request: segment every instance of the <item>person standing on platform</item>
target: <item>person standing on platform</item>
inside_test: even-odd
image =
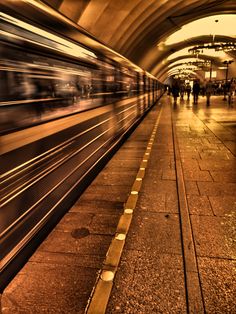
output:
[[[176,107],[177,101],[178,96],[179,98],[179,90],[180,92],[179,84],[177,80],[175,80],[174,82],[173,80],[172,89],[172,93],[174,100],[174,104]]]
[[[213,86],[211,80],[209,80],[206,84],[205,88],[206,98],[206,105],[209,106],[210,104],[210,98],[213,92]]]
[[[235,81],[232,79],[230,82],[228,94],[228,105],[231,106],[232,106],[233,98],[234,92],[235,94],[236,86]]]
[[[194,99],[193,104],[197,104],[198,102],[198,98],[200,90],[200,85],[198,81],[196,80],[195,79],[193,86],[193,95]]]
[[[180,86],[180,95],[182,101],[184,99],[185,87],[184,83],[183,82]]]
[[[191,91],[191,87],[189,83],[187,83],[186,88],[187,96],[187,100],[189,100]]]

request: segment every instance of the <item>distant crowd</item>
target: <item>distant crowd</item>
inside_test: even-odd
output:
[[[177,103],[177,99],[179,96],[182,101],[187,94],[187,101],[190,97],[191,92],[193,96],[193,104],[197,104],[199,95],[206,96],[206,105],[209,106],[210,104],[210,97],[213,95],[224,95],[225,98],[227,94],[227,96],[229,105],[232,105],[233,97],[236,92],[236,80],[232,79],[223,84],[215,82],[213,82],[210,80],[202,84],[198,79],[194,81],[192,86],[188,83],[181,82],[177,80],[174,80],[171,87],[169,87],[169,93],[173,94],[174,101],[174,105],[178,104]]]

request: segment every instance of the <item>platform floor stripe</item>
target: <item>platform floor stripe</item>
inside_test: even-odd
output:
[[[153,144],[156,134],[162,111],[162,107],[159,112],[155,123],[142,160],[140,166],[139,170],[137,174],[126,203],[124,207],[124,212],[121,216],[117,227],[115,236],[112,241],[107,252],[103,267],[100,271],[97,280],[87,304],[85,311],[86,314],[105,314],[106,308],[108,303],[112,288],[115,275],[117,271],[120,260],[125,243],[126,236],[128,233],[131,222],[138,198],[138,195],[142,185],[143,179],[145,175],[145,171],[148,165],[148,161]]]

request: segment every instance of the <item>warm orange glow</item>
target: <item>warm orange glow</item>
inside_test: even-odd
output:
[[[55,49],[60,50],[70,55],[77,56],[77,57],[86,58],[89,56],[96,58],[96,55],[90,51],[67,40],[61,37],[55,35],[49,32],[43,30],[39,28],[27,23],[8,15],[2,12],[0,12],[0,18],[13,24],[37,36],[40,36],[46,39],[49,39],[53,41],[55,45],[52,47]],[[29,40],[33,42],[33,39]],[[34,42],[37,42],[36,38]],[[44,45],[41,42],[40,45]],[[12,36],[14,35],[10,34],[8,34]]]
[[[236,14],[225,14],[223,15],[216,15],[199,19],[185,25],[178,31],[169,36],[165,42],[165,45],[170,45],[178,43],[181,41],[187,40],[194,37],[208,35],[212,35],[213,37],[216,35],[230,36],[235,38],[236,34],[235,32],[236,26]]]

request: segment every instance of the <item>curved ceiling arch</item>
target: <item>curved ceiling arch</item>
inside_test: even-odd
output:
[[[124,34],[122,34],[122,41],[118,43],[119,44],[115,47],[125,54],[128,54],[130,49],[132,49],[134,41],[136,43],[135,47],[138,42],[143,40],[146,36],[158,24],[167,18],[174,10],[173,5],[168,1],[157,1],[151,6],[149,6],[149,10],[145,10],[145,12],[140,12],[139,16],[136,18]],[[175,6],[179,5],[177,0]]]
[[[193,21],[182,26],[181,29],[173,33],[169,36],[166,39],[163,43],[164,45],[168,46],[176,44],[181,41],[201,36],[212,36],[213,41],[216,34],[217,35],[226,35],[231,37],[235,37],[236,19],[234,14],[217,14],[206,17],[197,19]]]
[[[183,65],[185,64],[185,60],[193,59],[195,62],[196,57],[189,58],[191,57],[187,56],[188,55],[176,58],[175,58],[173,63],[171,62],[168,64],[163,65],[163,68],[158,72],[158,76],[160,77],[164,74],[170,70],[171,70],[179,66],[179,65]],[[199,56],[198,62],[199,60],[199,62],[203,61],[202,62],[206,61],[211,60],[214,66],[218,66],[220,65],[218,61],[214,58],[208,58],[205,56]],[[187,65],[186,66],[187,68]]]
[[[151,65],[147,62],[143,62],[144,53],[142,47],[146,47],[145,53],[146,52],[156,47],[156,44],[174,32],[180,29],[180,27],[188,23],[203,17],[207,17],[213,15],[227,13],[236,13],[236,4],[235,0],[233,4],[227,6],[219,5],[207,10],[202,10],[199,12],[194,9],[193,5],[184,9],[184,6],[181,11],[179,6],[177,11],[173,18],[172,15],[173,11],[167,11],[164,19],[161,21],[157,19],[153,21],[151,19],[148,25],[143,25],[141,33],[137,27],[131,35],[128,31],[126,37],[126,44],[124,44],[121,53],[125,54],[129,58],[140,64],[146,68],[146,67],[150,69]],[[182,12],[182,15],[176,15],[181,12]],[[201,1],[203,3],[207,1]]]
[[[168,74],[167,73],[163,74],[160,78],[162,82],[167,83],[168,79],[170,79],[170,77],[178,73],[176,73],[173,71],[172,73]],[[190,76],[195,79],[195,78],[201,81],[205,80],[204,79],[201,74],[197,73],[193,71],[189,71]]]
[[[148,18],[142,26],[142,31],[137,27],[131,32],[126,33],[126,40],[123,46],[121,51],[128,56],[132,54],[135,47],[143,43],[144,39],[147,43],[156,45],[162,38],[167,36],[174,31],[180,29],[181,25],[179,22],[176,22],[174,16],[183,11],[189,1],[187,0],[182,0],[178,1],[167,1],[163,6],[162,10],[159,13],[158,9],[151,15]],[[192,0],[192,6],[193,6],[200,1]],[[203,0],[199,2],[204,2]]]
[[[162,4],[163,1],[157,1],[153,3],[151,3],[147,1],[141,1],[143,2],[138,5],[136,5],[130,13],[126,15],[121,25],[117,25],[116,32],[113,36],[113,40],[114,46],[115,49],[121,52],[124,49],[127,42],[127,36],[132,33],[136,31],[136,29],[140,27],[143,28],[146,21],[152,13],[153,11],[155,12],[159,9]]]
[[[236,13],[236,0],[141,0],[82,0],[78,1],[70,0],[43,0],[94,35],[101,41],[134,62],[142,68],[150,72],[155,75],[157,67],[164,57],[162,51],[158,49],[157,44],[172,33],[178,30],[184,25],[200,18],[220,14]],[[172,49],[177,49],[177,46]]]
[[[155,65],[152,69],[152,73],[156,76],[160,77],[159,76],[162,72],[163,68],[164,68],[174,62],[182,59],[187,58],[196,57],[196,56],[189,54],[187,54],[187,50],[193,46],[205,43],[211,42],[212,38],[212,36],[200,36],[195,38],[191,38],[191,40],[181,42],[172,46],[161,52],[161,55],[157,55],[157,61]],[[218,56],[209,56],[210,53],[206,55],[202,54],[199,57],[199,58],[212,60],[215,65],[219,65],[221,60],[216,57]],[[215,42],[231,42],[234,40],[232,37],[224,36],[217,35],[216,37],[215,35]],[[174,57],[179,51],[180,55],[178,57]],[[181,50],[185,52],[181,54]],[[173,54],[174,58],[170,58]]]

